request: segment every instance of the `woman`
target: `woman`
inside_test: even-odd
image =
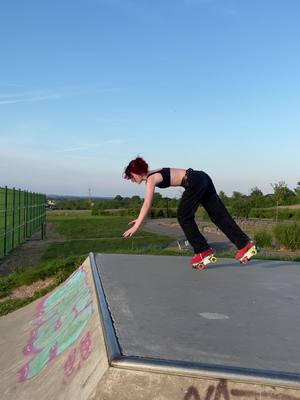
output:
[[[132,227],[123,233],[123,237],[131,237],[141,225],[148,213],[152,203],[155,187],[164,188],[172,186],[182,186],[185,190],[180,201],[177,212],[177,218],[180,225],[183,230],[188,241],[193,248],[195,255],[190,261],[193,266],[199,268],[203,268],[207,264],[215,261],[212,250],[203,235],[201,234],[195,221],[195,213],[200,204],[204,207],[213,222],[229,239],[238,249],[235,258],[245,263],[256,253],[256,247],[250,239],[240,228],[235,222],[227,210],[217,193],[210,177],[204,172],[191,169],[165,168],[149,171],[148,165],[140,156],[129,163],[124,172],[123,177],[130,180],[135,183],[139,184],[145,181],[146,185],[145,198],[138,217],[136,220],[129,222]]]

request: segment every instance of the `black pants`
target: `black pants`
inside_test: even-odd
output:
[[[195,221],[195,213],[200,204],[204,207],[212,221],[236,246],[239,250],[249,242],[249,238],[239,227],[229,213],[217,193],[210,177],[205,172],[188,169],[186,175],[186,180],[184,184],[185,189],[178,207],[177,214],[178,221],[184,232],[187,239],[193,248],[195,253],[199,253],[207,250],[209,246],[204,236],[201,234]]]

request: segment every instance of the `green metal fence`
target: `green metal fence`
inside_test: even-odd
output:
[[[31,237],[32,234],[39,229],[41,230],[41,239],[44,239],[45,235],[46,221],[46,213],[45,208],[46,200],[46,196],[42,194],[25,191],[18,189],[10,189],[6,187],[0,187],[0,257],[6,256],[10,251]]]

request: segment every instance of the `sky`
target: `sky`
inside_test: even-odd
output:
[[[265,194],[273,192],[271,184],[283,181],[293,190],[300,179],[300,0],[33,0],[10,0],[1,2],[0,25],[0,185],[49,194],[95,196],[106,197],[144,195],[144,185],[137,185],[123,179],[122,174],[129,161],[140,154],[152,169],[164,167],[191,168],[206,171],[212,178],[218,192],[222,190],[230,196],[234,190],[248,195],[256,186]],[[183,190],[177,187],[157,191],[166,196],[179,197]]]

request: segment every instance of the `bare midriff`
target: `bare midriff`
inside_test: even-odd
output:
[[[184,169],[171,168],[170,171],[170,182],[171,186],[180,186],[182,182],[182,180],[186,173],[186,170]]]

